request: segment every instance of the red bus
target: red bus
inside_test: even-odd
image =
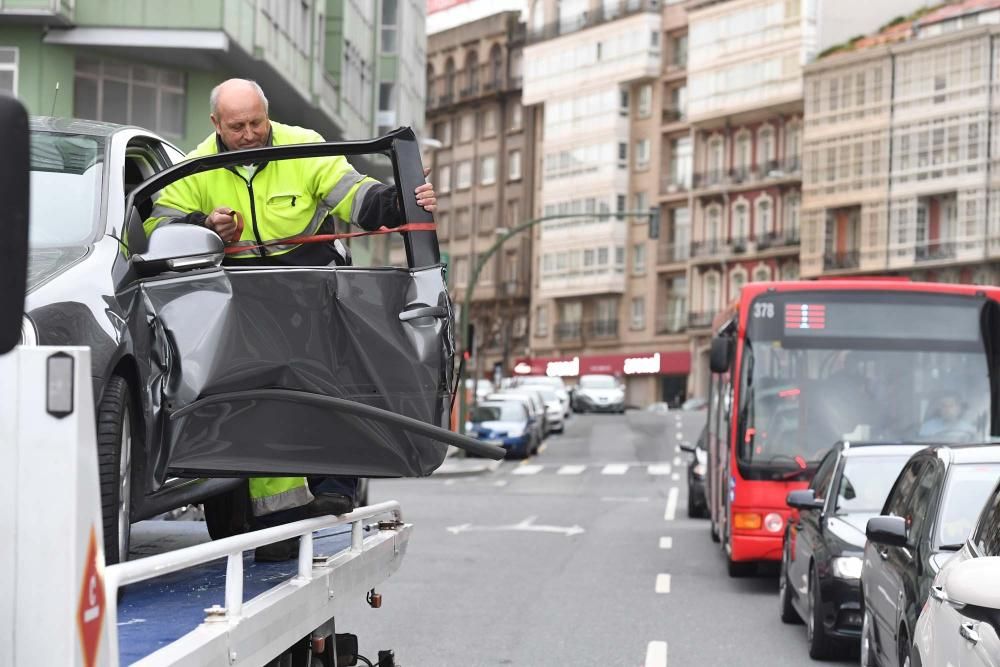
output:
[[[739,300],[715,319],[709,358],[711,374],[707,434],[709,452],[706,485],[713,539],[723,544],[731,577],[750,573],[760,561],[780,561],[783,535],[790,511],[784,502],[789,491],[805,487],[824,453],[837,441],[876,442],[976,442],[997,434],[995,401],[1000,353],[995,342],[1000,340],[1000,288],[867,279],[806,282],[763,282],[744,285]],[[954,422],[956,408],[938,408],[944,404],[960,406],[962,420]]]

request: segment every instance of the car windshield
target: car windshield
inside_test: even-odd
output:
[[[617,384],[613,376],[583,376],[580,381],[580,386],[583,388],[594,389],[611,389],[616,388]]]
[[[961,545],[970,535],[989,495],[1000,477],[1000,462],[987,464],[957,464],[952,466],[949,472],[936,530],[936,543],[938,547],[945,546]]]
[[[471,421],[477,423],[491,421],[523,421],[525,418],[523,405],[511,402],[498,402],[489,404],[480,404],[473,409]]]
[[[542,388],[540,387],[536,389],[542,397],[544,401],[549,402],[558,401],[558,397],[554,391],[548,388]]]
[[[839,486],[835,510],[836,514],[869,513],[876,514],[880,512],[898,474],[907,461],[909,456],[853,456],[846,459]]]
[[[31,137],[30,188],[30,222],[29,243],[32,248],[49,248],[86,245],[93,237],[101,201],[104,148],[104,141],[101,137],[45,132],[33,132]]]
[[[743,464],[803,466],[805,461],[818,462],[836,441],[963,443],[988,440],[990,387],[987,360],[980,327],[980,300],[924,294],[898,293],[885,300],[868,302],[828,302],[811,306],[813,315],[805,315],[802,304],[777,303],[778,308],[753,311],[771,313],[772,318],[757,324],[752,319],[745,342],[741,375],[739,458]]]

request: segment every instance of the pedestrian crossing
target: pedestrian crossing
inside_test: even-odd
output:
[[[582,475],[590,471],[595,471],[602,475],[613,476],[622,476],[630,474],[643,473],[653,476],[666,476],[683,469],[683,466],[676,466],[669,462],[656,462],[654,463],[613,463],[549,465],[530,463],[502,467],[495,472],[500,474],[507,473],[518,476],[533,476],[551,474],[562,476],[575,476]]]

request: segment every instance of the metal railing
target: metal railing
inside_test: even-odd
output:
[[[660,243],[657,247],[657,260],[660,265],[686,261],[690,257],[691,251],[691,245],[687,243],[678,244],[674,243]]]
[[[565,341],[580,340],[582,336],[582,322],[561,322],[557,323],[554,329],[555,333],[555,337],[557,341]]]
[[[569,34],[615,20],[643,12],[660,11],[660,5],[659,0],[624,0],[615,7],[609,10],[606,2],[582,13],[572,21],[557,21],[549,23],[538,29],[529,28],[526,41],[530,44]]]
[[[714,317],[714,313],[709,311],[703,312],[690,312],[688,315],[688,328],[707,328],[711,326]]]
[[[718,239],[706,241],[696,241],[691,243],[691,248],[690,253],[691,257],[703,257],[723,254],[729,250],[728,244]]]
[[[757,238],[756,242],[758,251],[775,248],[794,246],[799,244],[799,237],[797,232],[771,232]]]
[[[855,249],[841,252],[829,251],[824,254],[824,269],[829,270],[859,268],[859,250]]]
[[[616,338],[619,334],[619,323],[617,319],[610,319],[606,320],[593,320],[588,323],[587,331],[589,336],[593,338]]]
[[[689,176],[678,178],[671,174],[667,173],[661,177],[660,188],[660,194],[670,194],[686,192],[690,189],[691,185]]]
[[[934,241],[915,246],[915,257],[916,261],[932,261],[952,259],[956,257],[956,243],[952,241]]]
[[[657,317],[656,324],[656,334],[673,334],[680,333],[686,330],[688,325],[688,320],[687,315],[677,312],[671,312],[666,314],[662,314]]]
[[[799,158],[790,158],[785,160],[771,160],[761,164],[749,166],[734,167],[728,170],[708,170],[695,172],[693,176],[693,184],[695,188],[707,188],[730,185],[738,185],[773,179],[796,177],[801,173],[801,164]]]

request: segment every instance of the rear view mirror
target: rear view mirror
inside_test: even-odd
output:
[[[724,373],[729,371],[731,366],[732,358],[733,339],[729,337],[714,337],[711,342],[710,355],[710,368],[713,373]]]
[[[14,98],[0,95],[0,144],[3,148],[3,155],[0,161],[0,200],[3,204],[3,213],[0,217],[0,354],[5,354],[15,347],[20,340],[26,283],[29,217],[29,135],[27,113],[23,106]]]
[[[981,557],[963,561],[950,566],[945,585],[947,597],[952,603],[994,610],[1000,610],[1000,557]]]
[[[816,499],[813,489],[801,489],[789,493],[786,499],[786,503],[789,507],[800,510],[818,510],[823,508],[824,504],[823,499]]]
[[[144,253],[132,255],[131,260],[140,276],[151,276],[167,271],[178,271],[219,266],[224,258],[224,245],[222,240],[215,232],[203,227],[182,223],[160,225],[150,235],[147,249]]]
[[[902,517],[892,516],[879,516],[869,520],[866,527],[867,539],[874,543],[886,546],[905,547],[908,543],[908,533],[906,522]]]
[[[680,444],[681,450],[690,453],[695,453],[696,449],[695,445],[685,441]]]

